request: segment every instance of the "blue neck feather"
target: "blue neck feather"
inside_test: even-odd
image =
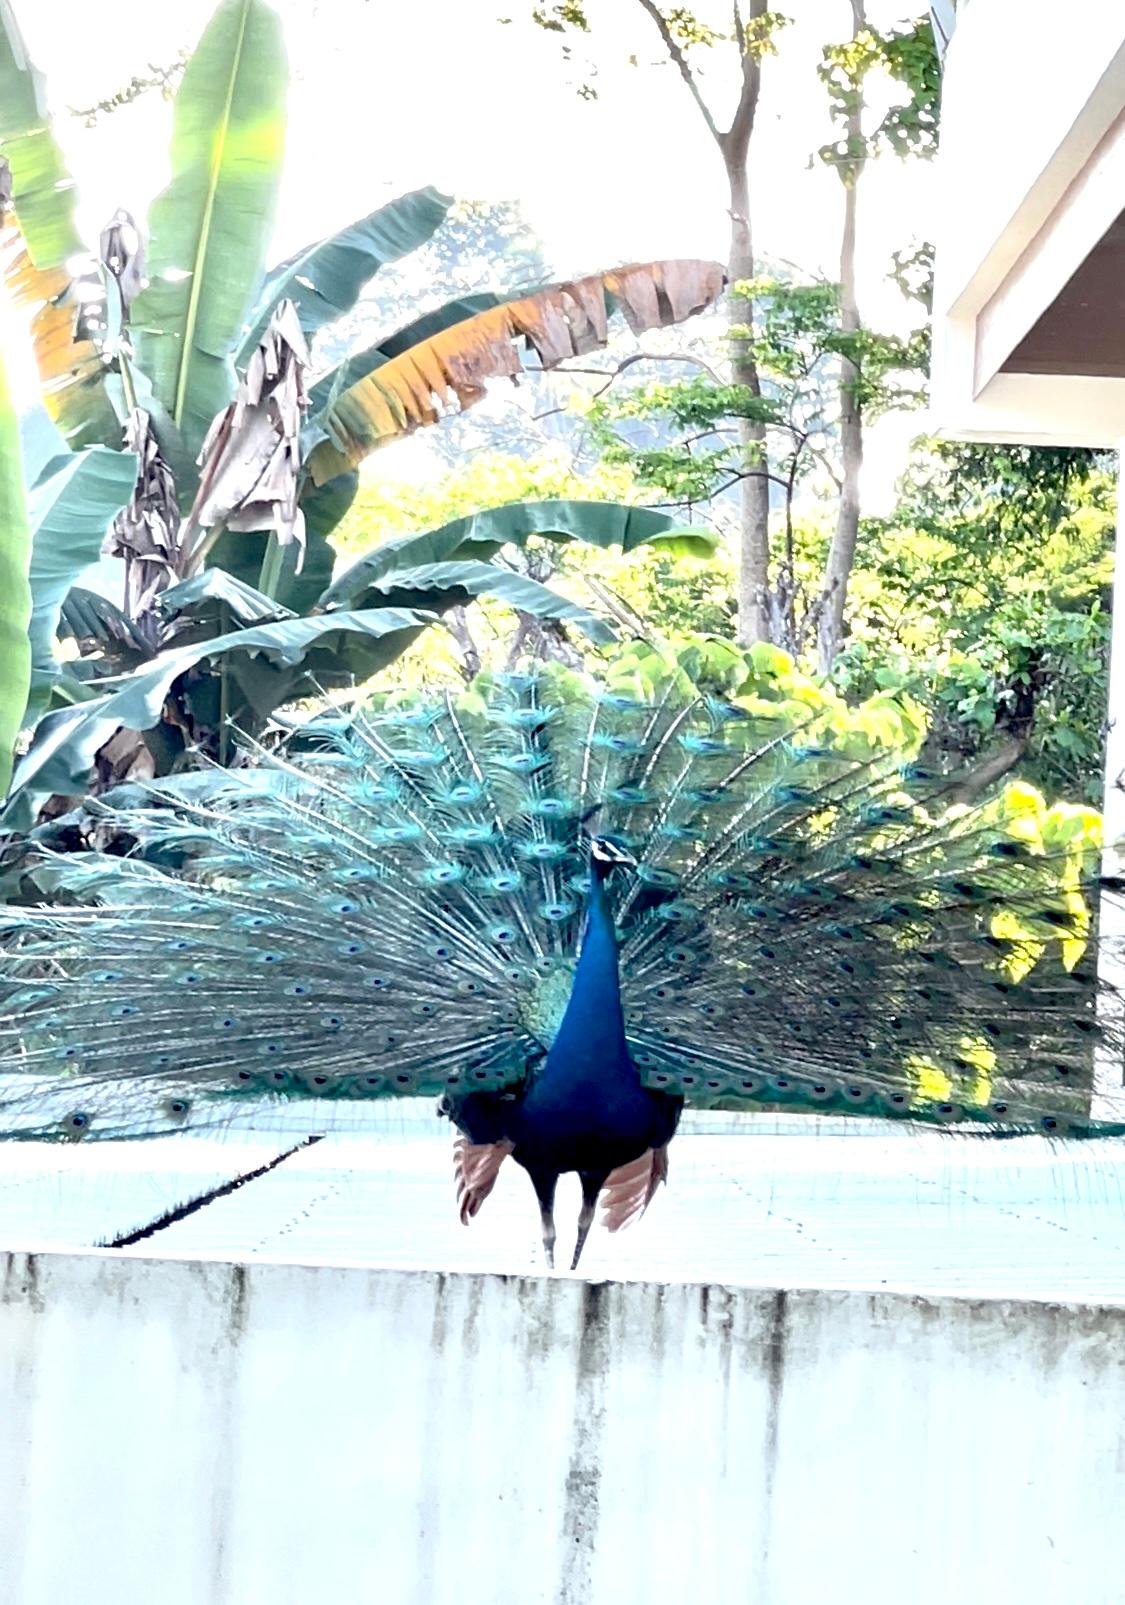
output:
[[[603,867],[595,862],[592,869],[583,942],[568,1004],[548,1057],[556,1067],[577,1075],[588,1067],[596,1068],[601,1079],[612,1065],[627,1066],[635,1077],[627,1051],[619,982],[617,938],[605,884]]]

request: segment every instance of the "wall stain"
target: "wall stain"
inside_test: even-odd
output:
[[[654,1365],[659,1370],[663,1365],[665,1357],[665,1345],[667,1326],[665,1303],[666,1288],[664,1284],[656,1283],[651,1290],[651,1310],[652,1318],[650,1351]]]
[[[465,1358],[475,1358],[479,1348],[479,1322],[481,1305],[483,1294],[483,1281],[480,1277],[472,1279],[469,1285],[467,1305],[461,1332],[461,1348]]]
[[[5,1303],[26,1303],[34,1314],[42,1314],[45,1309],[45,1299],[40,1285],[37,1255],[8,1252],[5,1256],[3,1284],[0,1300]]]
[[[555,1339],[555,1322],[554,1291],[557,1284],[529,1278],[522,1278],[514,1282],[522,1319],[521,1329],[524,1353],[527,1362],[540,1364],[548,1361]]]
[[[212,1352],[216,1361],[211,1386],[218,1396],[215,1419],[220,1425],[211,1448],[210,1505],[210,1598],[216,1605],[228,1599],[228,1562],[231,1514],[239,1481],[240,1446],[239,1441],[242,1343],[248,1329],[250,1294],[248,1267],[240,1263],[229,1266],[228,1292],[216,1329]]]
[[[436,1355],[443,1354],[446,1336],[446,1318],[445,1307],[447,1288],[447,1280],[445,1272],[437,1272],[434,1278],[433,1314],[431,1328],[431,1348]]]
[[[605,1381],[609,1356],[608,1288],[603,1284],[583,1283],[581,1323],[576,1369],[573,1436],[566,1480],[559,1584],[553,1605],[588,1605],[591,1594],[591,1569],[598,1531],[605,1417]]]
[[[772,1512],[779,1439],[780,1411],[784,1386],[788,1329],[788,1296],[786,1290],[780,1288],[774,1295],[767,1328],[764,1354],[767,1386],[767,1402],[763,1449],[763,1506],[761,1514],[762,1526],[762,1581],[768,1584],[768,1568],[773,1517]]]
[[[237,1344],[245,1335],[248,1314],[249,1294],[248,1269],[244,1264],[235,1264],[231,1266],[230,1286],[230,1295],[228,1307],[228,1328],[233,1342]]]
[[[721,1390],[721,1475],[725,1478],[728,1469],[729,1431],[731,1407],[731,1382],[734,1347],[734,1297],[729,1288],[704,1286],[699,1289],[699,1302],[701,1322],[700,1342],[707,1346],[714,1332],[717,1343],[717,1356]]]

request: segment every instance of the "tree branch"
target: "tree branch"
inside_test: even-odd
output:
[[[748,469],[734,473],[727,481],[706,493],[705,500],[711,501],[748,479],[763,479],[786,490],[788,483],[787,479],[765,470],[757,469]],[[696,505],[694,498],[681,499],[662,502],[647,503],[643,504],[656,510],[671,509]]]
[[[653,631],[651,625],[614,591],[592,574],[584,574],[583,579],[586,586],[596,600],[630,636],[646,640],[653,639],[661,650],[668,650],[666,645]]]
[[[736,23],[736,33],[741,55],[742,79],[739,98],[730,128],[725,135],[717,135],[724,157],[729,161],[745,161],[753,128],[760,90],[760,62],[749,45],[736,0],[734,11]],[[750,0],[749,15],[751,21],[758,21],[766,12],[768,0]]]
[[[1026,753],[1030,737],[1029,733],[1024,735],[1009,735],[1001,745],[976,765],[951,778],[952,782],[950,796],[954,803],[970,805],[1007,773],[1011,771]]]
[[[684,52],[672,33],[665,18],[654,0],[637,0],[642,8],[650,17],[656,26],[669,57],[678,69],[700,112],[709,131],[721,150],[723,147],[723,136],[701,92]],[[760,0],[764,8],[765,0]]]
[[[599,399],[620,376],[633,366],[641,362],[677,362],[693,365],[703,370],[717,386],[725,383],[719,372],[702,358],[692,353],[662,353],[640,352],[626,357],[613,369],[567,366],[561,365],[552,372],[563,375],[572,374],[605,378],[605,383],[592,392],[592,399]],[[563,413],[567,408],[559,406],[531,416],[533,422]]]

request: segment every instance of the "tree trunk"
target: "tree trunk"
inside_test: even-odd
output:
[[[770,639],[769,585],[770,581],[769,490],[766,432],[762,424],[742,419],[738,430],[746,472],[740,487],[741,508],[740,515],[741,536],[738,587],[738,642],[743,646]],[[753,245],[750,222],[747,150],[723,155],[728,179],[731,228],[727,274],[731,284],[754,277]],[[732,331],[751,322],[753,305],[743,297],[731,295],[727,301],[731,331],[731,367],[733,383],[747,387],[754,395],[760,394],[760,381],[752,347]]]
[[[721,155],[727,177],[731,231],[727,271],[730,284],[753,277],[754,264],[750,216],[749,151],[760,91],[760,63],[764,42],[759,32],[769,19],[768,0],[748,0],[744,18],[741,0],[733,2],[734,38],[740,53],[741,83],[733,118],[726,131],[720,128],[672,26],[657,0],[638,0],[656,28],[671,62],[675,65]],[[743,646],[770,639],[769,579],[770,573],[768,452],[764,426],[744,419],[738,425],[744,473],[741,483],[741,525],[737,639]],[[760,395],[759,376],[752,346],[732,333],[737,327],[752,325],[753,308],[749,300],[728,295],[732,381]]]
[[[839,390],[842,484],[836,525],[824,574],[823,600],[818,627],[819,668],[824,675],[830,673],[843,640],[847,589],[857,544],[860,510],[859,485],[863,459],[863,423],[858,391],[860,372],[851,359],[841,356]],[[863,108],[862,93],[858,86],[846,126],[847,155],[840,171],[846,190],[840,261],[841,329],[853,334],[861,328],[856,295],[856,231],[858,186],[864,164]],[[852,0],[853,38],[867,25],[863,0]]]

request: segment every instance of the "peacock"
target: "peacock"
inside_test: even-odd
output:
[[[457,1208],[466,1223],[480,1211],[508,1157],[528,1173],[538,1203],[546,1262],[554,1267],[556,1181],[576,1171],[582,1195],[572,1269],[600,1206],[610,1231],[639,1218],[668,1174],[668,1151],[683,1109],[826,1111],[992,1133],[1079,1137],[1125,1133],[1092,1105],[1096,1066],[1121,1067],[1122,1027],[1108,936],[1095,946],[1096,899],[1119,898],[1119,883],[1099,876],[1096,843],[1074,823],[1045,832],[1043,802],[1026,786],[976,806],[953,805],[946,781],[908,752],[669,686],[633,696],[546,669],[485,679],[465,692],[393,697],[352,717],[312,717],[298,735],[241,767],[123,789],[92,809],[97,827],[84,851],[61,851],[41,841],[0,917],[0,1137],[35,1141],[148,1137],[248,1120],[262,1128],[283,1103],[307,1105],[310,1132],[345,1128],[366,1100],[428,1094],[452,1123]]]

